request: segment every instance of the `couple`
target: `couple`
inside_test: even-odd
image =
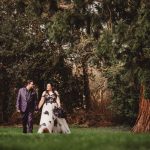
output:
[[[70,133],[70,130],[66,121],[65,118],[60,117],[56,115],[55,116],[54,110],[61,107],[60,102],[59,95],[57,91],[54,91],[52,86],[49,82],[47,85],[47,86],[46,90],[43,93],[40,101],[38,105],[37,100],[37,95],[34,89],[34,84],[32,80],[28,80],[25,87],[21,88],[18,93],[16,105],[17,112],[20,112],[22,116],[23,133],[32,133],[33,131],[33,115],[34,111],[37,112],[41,107],[42,109],[42,110],[40,122],[40,126],[38,130],[38,133],[46,133],[44,132],[53,133]]]

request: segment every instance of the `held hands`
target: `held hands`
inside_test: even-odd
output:
[[[19,109],[15,110],[19,113],[21,112]]]
[[[34,112],[35,112],[36,114],[40,111],[36,109]]]
[[[38,113],[40,109],[39,110],[38,106],[36,106],[35,111],[35,113]]]

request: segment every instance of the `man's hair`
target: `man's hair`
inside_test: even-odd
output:
[[[32,82],[34,81],[32,80],[27,80],[25,84],[27,85],[31,83]]]

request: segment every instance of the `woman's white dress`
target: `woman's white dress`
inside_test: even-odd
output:
[[[44,93],[42,96],[45,98],[45,102],[42,109],[41,117],[40,122],[40,126],[38,130],[38,133],[42,133],[46,130],[50,133],[64,133],[68,134],[71,133],[67,123],[65,119],[66,118],[59,118],[54,115],[53,110],[56,107],[58,107],[58,104],[56,102],[57,100],[55,99],[59,99],[59,95],[52,92],[50,94],[45,92]]]

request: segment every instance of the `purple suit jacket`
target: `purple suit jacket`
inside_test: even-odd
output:
[[[16,108],[22,112],[25,112],[27,110],[31,112],[32,112],[36,109],[37,105],[37,96],[36,92],[32,91],[27,91],[27,90],[24,86],[24,88],[19,89],[18,95],[17,97]]]

